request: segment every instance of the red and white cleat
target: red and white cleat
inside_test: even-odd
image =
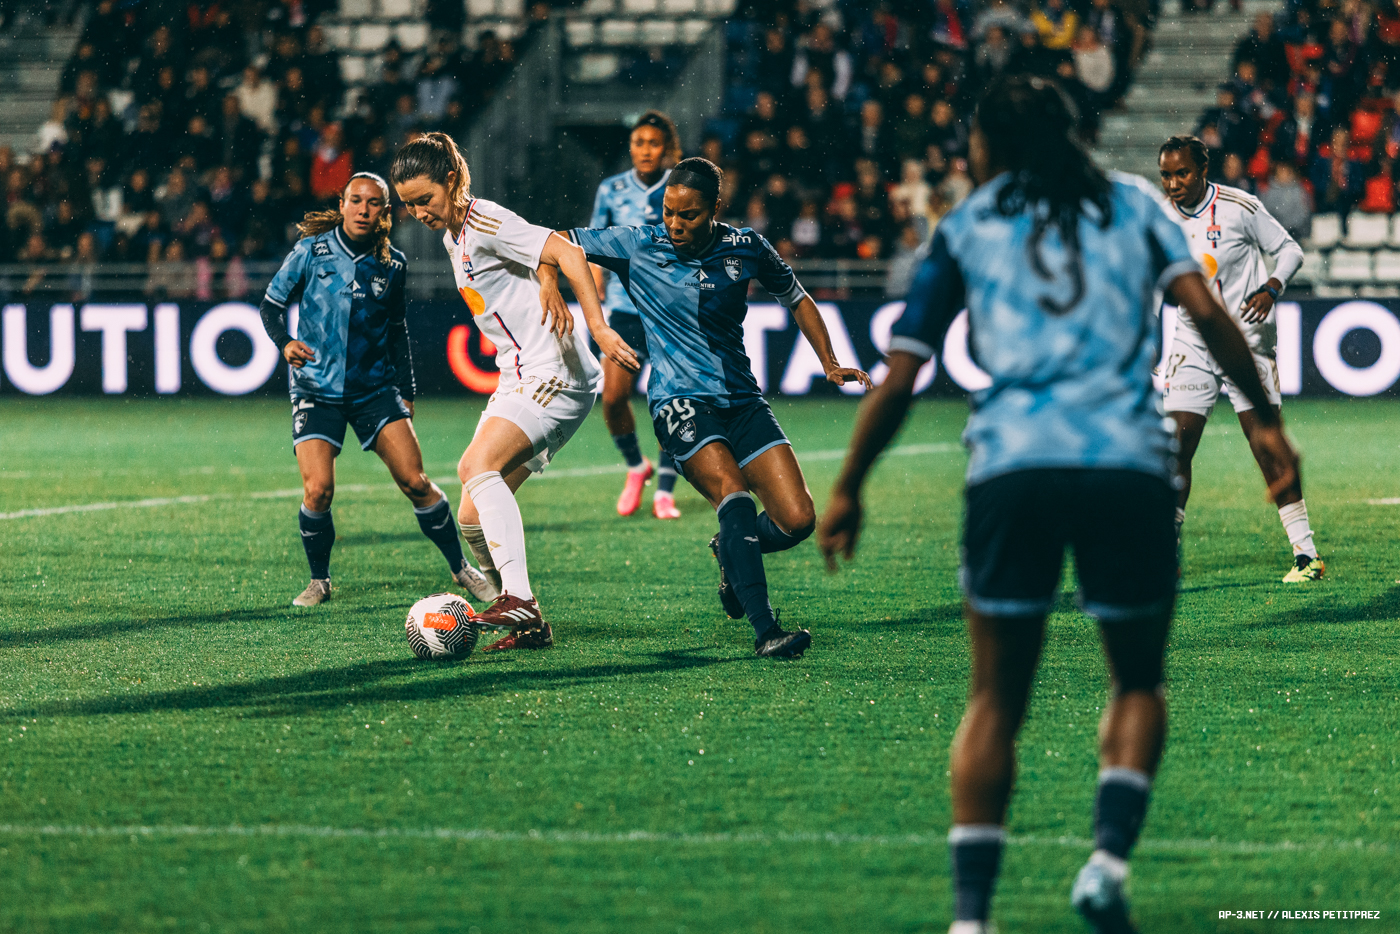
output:
[[[681,515],[675,504],[674,495],[657,491],[653,499],[653,514],[655,518],[665,520],[679,519]]]
[[[626,483],[617,503],[617,513],[622,516],[629,516],[636,512],[640,505],[644,488],[654,474],[654,468],[650,460],[644,457],[642,467],[637,469],[628,469]]]
[[[552,629],[543,619],[536,599],[524,600],[503,592],[495,602],[477,617],[477,624],[484,629],[509,629],[509,635],[483,648],[483,652],[500,651],[514,649],[541,649],[553,646]]]

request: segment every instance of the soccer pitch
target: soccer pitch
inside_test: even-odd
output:
[[[309,612],[288,606],[308,577],[295,519],[299,490],[285,402],[237,400],[4,400],[0,419],[0,931],[940,932],[947,929],[948,746],[963,708],[968,663],[956,577],[965,405],[925,400],[872,480],[862,551],[854,565],[828,578],[813,543],[767,559],[771,590],[784,622],[812,628],[815,646],[799,662],[756,660],[748,623],[725,621],[716,601],[712,511],[682,482],[678,523],[616,516],[617,456],[596,415],[552,467],[520,491],[534,584],[559,645],[547,652],[473,656],[465,664],[415,662],[403,635],[404,613],[418,597],[449,588],[446,567],[377,459],[350,444],[340,459],[333,602]],[[1198,457],[1169,671],[1170,737],[1131,881],[1136,918],[1149,931],[1400,930],[1400,708],[1395,671],[1400,617],[1400,402],[1289,401],[1289,427],[1304,454],[1305,493],[1329,574],[1317,585],[1282,585],[1289,546],[1228,406],[1217,410]],[[1072,877],[1089,852],[1097,721],[1107,690],[1094,629],[1066,596],[1054,617],[1020,751],[1020,774],[994,913],[1003,933],[1086,930],[1067,904]],[[775,403],[821,509],[849,435],[856,404],[841,398]],[[422,399],[416,421],[430,475],[451,478],[481,403]],[[1379,922],[1220,920],[1220,911],[1379,910]]]

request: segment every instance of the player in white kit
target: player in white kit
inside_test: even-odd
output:
[[[458,288],[481,332],[496,345],[500,381],[457,468],[464,492],[457,518],[482,571],[496,583],[501,592],[479,618],[484,627],[510,630],[510,634],[485,649],[543,648],[553,644],[552,629],[542,616],[527,575],[523,522],[513,494],[532,472],[541,472],[581,425],[593,407],[601,379],[600,368],[583,335],[573,333],[573,317],[560,298],[542,302],[537,271],[542,263],[562,271],[574,290],[599,348],[617,363],[635,370],[639,364],[632,350],[605,322],[584,252],[549,228],[533,225],[499,204],[471,197],[469,168],[452,138],[442,133],[430,133],[403,146],[395,156],[390,179],[410,213],[432,230],[442,230]]]
[[[1303,262],[1303,250],[1252,194],[1207,181],[1208,156],[1202,141],[1192,136],[1173,136],[1159,149],[1161,183],[1193,254],[1199,259],[1208,281],[1246,337],[1270,404],[1279,410],[1281,399],[1276,353],[1275,302]],[[1181,476],[1177,522],[1180,531],[1192,482],[1192,462],[1208,417],[1223,388],[1251,445],[1259,422],[1251,404],[1213,358],[1188,316],[1181,316],[1162,372],[1166,382],[1164,408],[1176,422]],[[1326,570],[1314,543],[1299,479],[1277,499],[1280,518],[1294,551],[1294,565],[1282,580],[1292,583],[1320,580]],[[1275,268],[1271,277],[1264,262],[1265,252],[1274,258]],[[1261,461],[1267,480],[1274,481]]]

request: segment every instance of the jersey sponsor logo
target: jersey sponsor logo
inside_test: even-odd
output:
[[[352,299],[357,300],[362,300],[366,297],[366,293],[363,288],[357,280],[352,282]]]
[[[733,245],[742,244],[748,244],[752,243],[752,237],[741,234],[736,231],[732,231],[727,233],[721,238],[721,242]]]
[[[625,187],[625,181],[620,179],[616,180],[612,183],[612,191],[622,191]]]
[[[689,280],[684,284],[688,287],[692,287],[703,290],[714,290],[715,284],[708,281],[709,278],[702,267],[696,274],[693,281]]]
[[[312,245],[312,252],[313,256],[331,256],[331,249],[328,243],[318,241]]]
[[[738,282],[742,274],[742,262],[739,257],[730,256],[723,259],[725,271],[734,282]]]
[[[388,286],[388,279],[384,276],[374,275],[371,279],[371,290],[376,298],[382,297]]]

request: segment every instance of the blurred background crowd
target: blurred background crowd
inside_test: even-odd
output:
[[[217,289],[236,298],[245,290],[240,263],[281,259],[303,213],[334,198],[353,171],[385,172],[395,147],[420,131],[441,129],[460,137],[508,76],[531,31],[514,41],[485,31],[464,46],[462,0],[433,0],[426,8],[431,40],[411,53],[391,43],[374,58],[365,80],[349,88],[319,20],[335,0],[102,0],[58,12],[82,24],[81,37],[63,71],[60,96],[29,153],[0,148],[5,214],[0,229],[0,263],[135,263],[149,266],[149,293],[213,298],[212,265],[229,270]],[[972,190],[966,159],[969,118],[978,93],[999,74],[1030,73],[1056,77],[1079,105],[1085,139],[1093,140],[1101,114],[1118,106],[1150,41],[1156,0],[994,0],[974,7],[966,0],[752,0],[740,3],[726,24],[728,84],[723,115],[704,126],[701,153],[725,167],[727,220],[760,230],[790,258],[888,259],[896,265],[893,288],[938,219]],[[1346,5],[1298,7],[1242,44],[1235,78],[1203,121],[1220,176],[1261,185],[1291,164],[1321,198],[1358,203],[1372,196],[1371,178],[1389,174],[1400,129],[1393,127],[1391,51],[1400,37],[1400,15],[1351,0]],[[527,22],[540,23],[565,3],[537,2],[526,6]],[[585,218],[538,218],[562,226]]]

